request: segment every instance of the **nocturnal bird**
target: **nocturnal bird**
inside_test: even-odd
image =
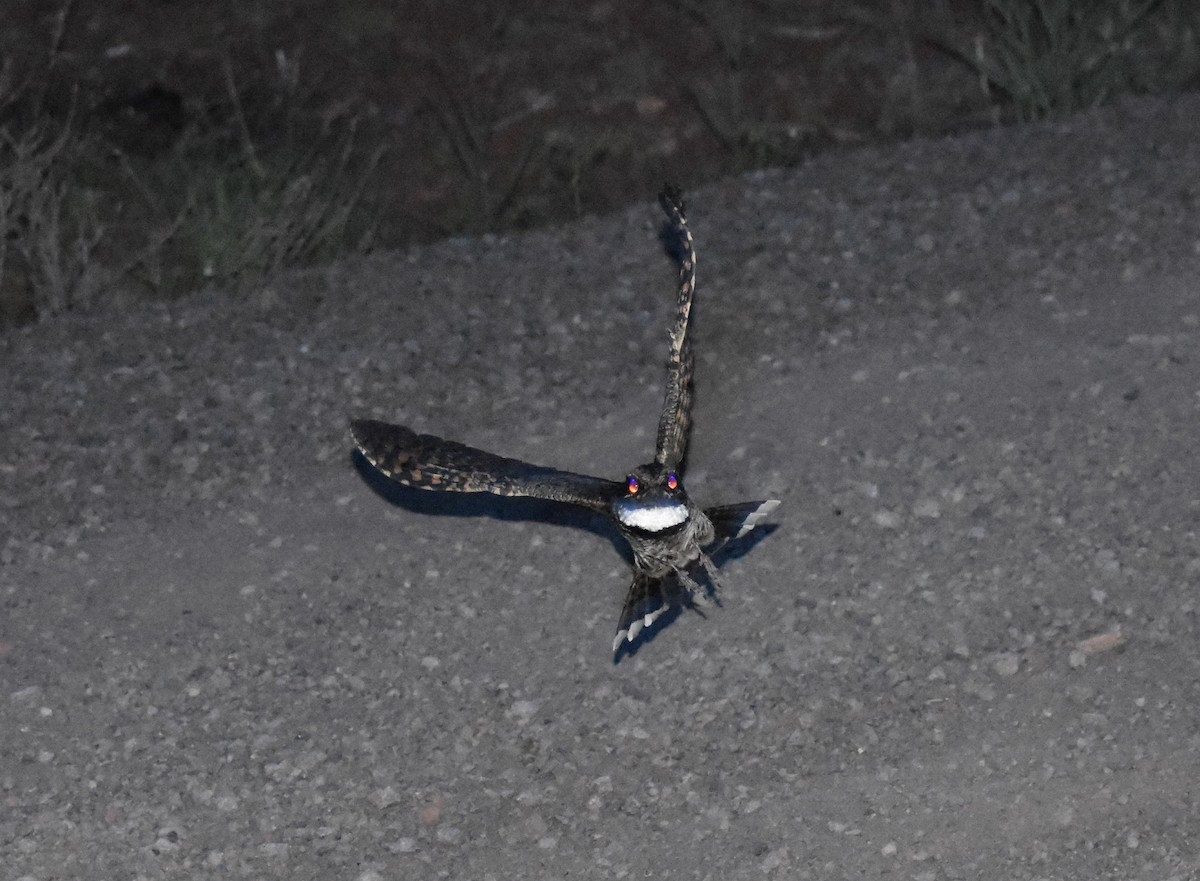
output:
[[[695,576],[701,568],[714,589],[719,585],[711,555],[727,541],[743,537],[778,506],[778,500],[761,500],[701,509],[688,495],[682,481],[683,462],[690,432],[694,359],[689,329],[696,284],[696,258],[680,192],[669,185],[658,198],[667,218],[669,237],[676,246],[679,267],[676,319],[669,333],[668,377],[663,408],[658,425],[654,460],[633,469],[623,480],[616,481],[526,463],[404,427],[373,420],[351,421],[353,440],[367,461],[389,478],[405,486],[434,491],[532,497],[590,509],[608,517],[632,548],[634,572],[618,622],[612,650],[616,656],[624,642],[632,642],[684,593],[688,602],[705,599],[705,592]]]

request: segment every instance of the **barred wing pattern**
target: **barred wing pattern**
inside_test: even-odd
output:
[[[691,423],[692,384],[694,359],[689,331],[691,309],[696,285],[696,260],[691,233],[687,225],[681,193],[676,187],[667,186],[659,198],[679,250],[679,278],[676,321],[670,332],[667,387],[657,434],[656,461],[668,469],[677,470],[685,454]]]
[[[624,492],[622,483],[530,464],[516,459],[504,457],[432,435],[418,434],[406,427],[373,420],[355,420],[351,425],[354,441],[368,462],[388,477],[404,485],[427,490],[472,493],[484,492],[504,496],[522,496],[568,503],[597,510],[605,510],[609,501]]]
[[[620,616],[612,650],[616,656],[682,597],[693,605],[718,588],[716,566],[710,557],[727,542],[743,537],[779,505],[777,500],[757,501],[701,509],[688,497],[680,475],[690,433],[694,358],[689,328],[696,285],[696,257],[680,191],[668,185],[659,197],[679,266],[675,321],[669,333],[668,378],[657,432],[654,462],[638,466],[620,482],[539,466],[494,454],[436,436],[419,434],[406,427],[372,420],[352,421],[353,439],[366,460],[386,476],[402,484],[424,490],[531,497],[584,507],[604,514],[628,542],[634,558],[634,573]]]

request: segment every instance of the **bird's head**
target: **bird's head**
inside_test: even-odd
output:
[[[625,483],[625,492],[612,503],[612,513],[623,527],[647,534],[667,534],[683,526],[689,518],[689,507],[680,476],[677,471],[666,468],[657,462],[635,468],[627,477]]]

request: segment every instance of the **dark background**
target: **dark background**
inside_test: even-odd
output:
[[[211,282],[255,287],[279,267],[324,261],[350,251],[549,223],[642,201],[667,178],[689,187],[751,169],[795,165],[818,153],[884,140],[1057,115],[1102,103],[1119,93],[1183,89],[1196,84],[1198,10],[1183,0],[1082,2],[861,0],[855,3],[716,0],[602,0],[590,3],[355,0],[351,2],[127,2],[6,0],[1,42],[0,118],[9,177],[56,184],[56,206],[8,179],[13,204],[1,219],[9,258],[0,271],[0,322],[13,323],[123,293],[168,298]]]

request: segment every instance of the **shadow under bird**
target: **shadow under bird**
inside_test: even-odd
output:
[[[608,516],[632,549],[634,570],[613,641],[614,656],[683,596],[689,603],[706,598],[696,576],[701,568],[715,590],[719,583],[712,555],[728,541],[743,537],[778,506],[778,500],[762,500],[705,508],[696,506],[683,487],[682,467],[690,430],[694,358],[689,331],[696,280],[696,258],[680,192],[669,185],[659,197],[668,222],[668,233],[677,250],[679,273],[676,320],[669,334],[668,378],[653,461],[634,468],[623,481],[615,481],[526,463],[435,436],[416,433],[407,427],[371,420],[353,420],[351,425],[354,442],[368,462],[389,478],[405,486],[434,491],[532,497],[590,509]]]

